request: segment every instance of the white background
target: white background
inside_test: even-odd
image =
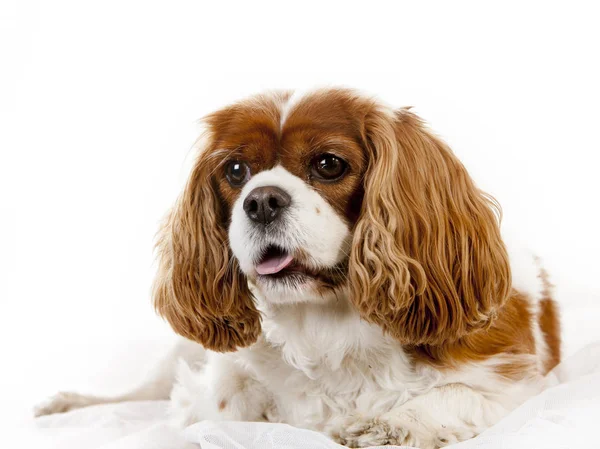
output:
[[[493,194],[503,205],[506,223],[541,256],[555,277],[564,317],[567,353],[599,336],[600,305],[599,162],[600,87],[598,11],[583,3],[483,2],[344,2],[239,2],[61,1],[0,1],[0,418],[24,420],[34,402],[61,388],[112,393],[135,382],[172,338],[170,330],[154,314],[148,296],[154,272],[153,239],[159,221],[177,195],[184,180],[199,117],[231,101],[265,89],[334,85],[357,87],[398,106],[411,105],[452,146],[482,188]]]

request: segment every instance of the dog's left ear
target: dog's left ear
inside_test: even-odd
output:
[[[403,344],[427,344],[434,345],[456,340],[491,323],[496,311],[508,297],[511,285],[511,277],[507,253],[500,235],[499,222],[500,211],[496,201],[477,189],[464,167],[445,144],[425,129],[422,121],[408,110],[392,111],[374,108],[365,118],[363,137],[369,161],[364,183],[365,194],[360,218],[356,224],[350,260],[349,274],[352,300],[364,319],[381,326]]]
[[[209,135],[182,194],[168,216],[160,231],[157,247],[159,255],[159,269],[154,283],[153,294],[154,305],[160,315],[168,320],[175,332],[212,350],[223,352],[250,345],[256,341],[261,331],[260,316],[247,282],[229,248],[226,225],[227,219],[213,179],[216,168],[213,153],[213,138]]]

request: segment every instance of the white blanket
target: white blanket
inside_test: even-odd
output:
[[[97,406],[61,414],[38,418],[29,433],[30,439],[26,447],[66,449],[199,449],[333,449],[342,447],[318,433],[281,424],[225,422],[204,422],[193,425],[182,431],[171,429],[165,419],[167,402],[163,401],[147,401]],[[567,359],[550,374],[557,384],[524,404],[499,423],[476,438],[453,446],[462,449],[511,449],[526,448],[563,449],[600,447],[598,420],[600,416],[600,342],[586,347]]]

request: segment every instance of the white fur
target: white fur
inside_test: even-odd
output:
[[[280,113],[280,131],[282,130],[284,125],[286,121],[289,117],[294,108],[298,105],[303,98],[310,92],[297,89],[290,95],[285,103],[281,106]]]

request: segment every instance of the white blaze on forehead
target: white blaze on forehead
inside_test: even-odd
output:
[[[287,100],[281,105],[280,116],[280,131],[282,130],[285,123],[288,118],[295,107],[299,104],[302,99],[308,95],[310,91],[298,89],[293,92]]]

